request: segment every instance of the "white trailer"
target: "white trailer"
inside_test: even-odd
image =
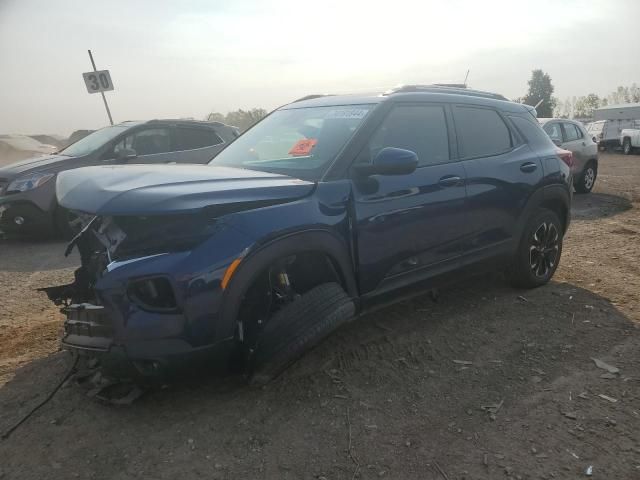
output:
[[[595,137],[595,139],[601,148],[617,148],[621,146],[621,138],[622,130],[632,128],[636,125],[636,121],[640,120],[640,103],[628,103],[630,104],[610,105],[597,109],[594,113],[594,122],[587,124],[587,131]]]

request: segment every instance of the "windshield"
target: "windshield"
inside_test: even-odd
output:
[[[68,156],[77,157],[89,154],[101,147],[114,138],[131,127],[122,125],[117,125],[115,126],[105,127],[90,134],[59,152],[60,154]]]
[[[372,104],[341,106],[312,107],[295,109],[279,110],[270,115],[236,140],[211,161],[211,165],[224,166],[281,173],[309,180],[317,180],[352,136],[372,108]]]

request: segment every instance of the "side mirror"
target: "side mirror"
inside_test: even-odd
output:
[[[409,150],[391,147],[386,147],[379,151],[374,159],[372,164],[357,164],[353,167],[355,172],[359,175],[364,176],[368,176],[377,174],[382,175],[405,175],[413,173],[416,169],[418,164],[418,158],[416,153]]]
[[[552,139],[552,141],[557,147],[561,147],[562,146],[562,142],[560,140],[556,139]]]
[[[137,153],[135,150],[126,148],[118,151],[116,155],[116,159],[121,162],[125,163],[137,157]]]

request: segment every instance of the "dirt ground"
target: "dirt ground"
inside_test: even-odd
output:
[[[442,291],[437,304],[425,295],[363,317],[336,333],[267,387],[249,387],[238,381],[205,380],[149,392],[129,407],[108,406],[86,397],[84,390],[71,382],[0,446],[0,479],[91,479],[177,478],[238,479],[498,479],[582,479],[590,465],[595,479],[640,479],[640,174],[640,156],[602,155],[597,185],[593,194],[574,197],[573,219],[560,268],[550,285],[530,292],[509,288],[499,274],[475,279]],[[70,358],[63,352],[56,353],[61,317],[34,288],[69,279],[76,258],[63,259],[61,243],[5,242],[0,244],[0,375],[5,383],[0,389],[0,432],[4,431],[50,392],[70,366]],[[614,375],[596,366],[594,357],[620,369]]]

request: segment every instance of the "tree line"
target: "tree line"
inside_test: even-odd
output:
[[[524,97],[518,98],[513,101],[534,106],[538,105],[536,109],[539,118],[552,117],[587,119],[593,117],[594,110],[609,105],[629,103],[640,103],[640,86],[634,83],[630,86],[619,86],[607,96],[601,97],[594,93],[583,96],[568,97],[563,101],[553,96],[554,88],[550,75],[539,69],[532,71],[532,75],[528,83],[528,92]]]
[[[268,113],[264,108],[253,108],[249,110],[240,109],[223,114],[218,112],[214,112],[207,115],[206,120],[209,121],[215,121],[238,127],[242,133],[267,115]]]

